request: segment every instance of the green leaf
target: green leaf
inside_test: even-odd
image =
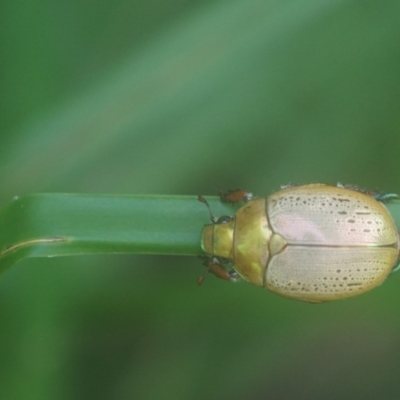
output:
[[[201,231],[204,224],[211,223],[207,208],[193,196],[144,196],[90,195],[66,194],[37,194],[16,198],[0,215],[0,272],[26,257],[48,257],[100,253],[172,254],[179,255],[201,255]],[[231,215],[233,211],[231,206],[221,203],[217,197],[209,197],[209,201],[214,213]]]

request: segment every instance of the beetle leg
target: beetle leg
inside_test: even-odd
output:
[[[339,181],[336,185],[337,187],[347,189],[353,190],[359,192],[366,194],[371,194],[374,193],[367,190],[366,189],[354,184],[344,184],[340,182]]]
[[[390,193],[380,192],[376,190],[369,191],[356,185],[350,184],[342,184],[338,182],[337,185],[338,187],[348,189],[354,190],[371,196],[377,200],[383,203],[388,203],[394,200],[395,200],[399,199],[399,195],[394,193]]]
[[[400,259],[398,259],[396,265],[392,268],[391,273],[398,272],[396,271],[400,270]]]
[[[383,203],[387,203],[391,201],[399,199],[399,195],[393,193],[389,193],[375,192],[373,195],[374,198],[379,201]]]
[[[340,188],[353,190],[359,192],[366,194],[373,195],[374,192],[371,192],[367,190],[366,189],[354,184],[344,184],[340,182],[339,182],[335,185]]]
[[[226,203],[233,204],[231,205],[241,202],[247,202],[252,199],[254,198],[254,197],[253,193],[240,189],[236,189],[234,190],[228,190],[228,192],[224,192],[220,191],[219,195],[221,202]]]
[[[295,187],[300,186],[300,184],[296,184],[296,183],[289,182],[288,184],[284,184],[280,186],[280,189],[286,189]]]
[[[204,260],[203,264],[207,267],[206,273],[196,279],[199,286],[204,282],[204,281],[208,273],[213,273],[217,278],[225,280],[234,282],[238,280],[239,276],[237,272],[233,270],[229,270],[224,266],[219,258],[214,257],[200,256]]]

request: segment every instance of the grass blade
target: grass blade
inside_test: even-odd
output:
[[[201,255],[200,239],[202,226],[210,221],[206,207],[196,200],[196,196],[136,196],[73,194],[36,194],[14,199],[0,215],[0,249],[0,273],[25,257],[46,257],[101,253],[173,254],[178,255]],[[217,197],[209,197],[210,204],[215,213],[233,214],[232,207],[221,203]]]

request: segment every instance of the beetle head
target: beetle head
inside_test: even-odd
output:
[[[228,260],[232,260],[234,222],[234,218],[228,217],[221,217],[214,223],[206,225],[203,229],[202,238],[202,248],[207,254],[227,259]]]

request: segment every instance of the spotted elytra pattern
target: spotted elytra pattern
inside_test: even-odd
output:
[[[286,247],[278,254],[271,254],[266,270],[265,282],[268,289],[284,296],[311,302],[320,302],[350,297],[369,290],[383,282],[395,264],[398,256],[398,237],[395,225],[385,206],[372,197],[354,190],[318,184],[293,187],[279,191],[268,198],[266,209],[270,227],[274,233],[278,233],[286,242]]]
[[[293,242],[297,244],[336,246],[374,245],[379,246],[387,245],[391,246],[397,243],[397,234],[395,226],[384,205],[372,197],[356,191],[327,185],[306,185],[279,191],[268,198],[267,207],[267,214],[273,231],[277,232],[286,239],[288,243]]]

